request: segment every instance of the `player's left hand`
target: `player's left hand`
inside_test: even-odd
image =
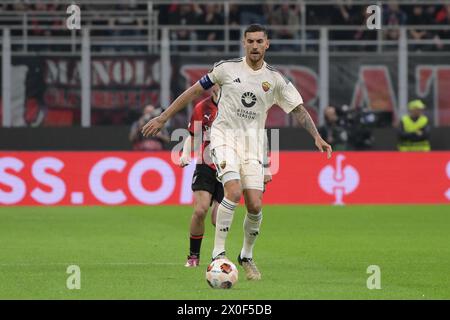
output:
[[[327,159],[330,159],[331,157],[332,151],[332,147],[325,141],[319,136],[318,135],[315,139],[315,144],[317,147],[321,152],[326,151],[327,153]]]

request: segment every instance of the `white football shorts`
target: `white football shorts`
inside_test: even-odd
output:
[[[217,170],[217,176],[220,181],[226,172],[235,172],[239,174],[243,190],[244,189],[254,189],[264,191],[264,169],[262,163],[257,160],[242,159],[241,155],[232,147],[224,145],[211,149],[211,158]]]

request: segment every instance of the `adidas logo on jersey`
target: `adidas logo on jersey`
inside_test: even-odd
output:
[[[241,83],[240,79],[239,78],[235,78],[237,79],[233,80],[233,82],[240,83]]]

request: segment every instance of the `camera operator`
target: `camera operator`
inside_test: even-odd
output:
[[[338,117],[337,113],[336,108],[332,106],[327,106],[324,111],[325,125],[320,127],[319,130],[320,135],[324,138],[326,142],[333,146],[333,150],[348,150],[348,135],[346,130],[342,124],[342,121]]]
[[[133,146],[133,150],[146,151],[158,151],[163,150],[166,143],[170,142],[170,138],[167,129],[163,128],[156,136],[146,138],[141,134],[141,130],[144,125],[151,119],[157,116],[161,113],[161,110],[150,104],[144,108],[142,116],[136,121],[132,124],[129,136],[129,139]]]
[[[372,134],[372,130],[377,124],[377,117],[375,113],[369,110],[360,108],[351,108],[347,105],[343,105],[341,108],[337,109],[338,116],[340,125],[344,128],[348,136],[347,144],[348,150],[367,150],[373,148],[374,139]]]

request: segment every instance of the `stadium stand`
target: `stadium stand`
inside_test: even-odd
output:
[[[0,3],[0,29],[10,29],[12,66],[25,66],[23,79],[10,79],[12,83],[23,81],[23,88],[16,89],[26,93],[25,102],[15,101],[22,118],[12,121],[12,126],[84,126],[111,125],[129,127],[138,117],[145,105],[151,103],[164,108],[167,103],[219,59],[241,55],[240,36],[244,27],[250,23],[262,23],[268,26],[272,46],[268,53],[271,60],[292,81],[300,87],[314,120],[323,125],[323,110],[327,105],[366,108],[372,111],[391,114],[391,123],[383,122],[382,129],[395,126],[401,113],[406,111],[407,98],[422,96],[428,107],[425,112],[435,128],[450,124],[449,108],[446,96],[432,97],[430,86],[445,87],[448,71],[443,66],[450,51],[450,5],[439,1],[389,1],[382,5],[382,29],[369,31],[365,25],[369,15],[366,11],[371,2],[346,0],[332,1],[264,1],[231,2],[227,1],[161,1],[133,0],[120,2],[109,0],[78,1],[82,15],[82,30],[70,30],[66,28],[67,4],[61,1],[6,1]],[[83,123],[81,102],[84,94],[80,73],[83,51],[83,30],[89,30],[89,52],[93,73],[88,124]],[[295,128],[295,120],[274,108],[268,116],[268,127]],[[190,112],[190,108],[173,119],[172,127],[185,127]],[[326,60],[329,66],[326,76],[328,84],[321,82],[321,63]],[[144,66],[150,72],[134,77],[133,72]],[[359,69],[352,69],[352,57],[359,60]],[[402,49],[402,30],[405,34],[405,48]],[[374,89],[373,83],[386,85]],[[172,70],[165,81],[159,74],[167,75]],[[320,46],[326,35],[325,47]],[[14,75],[20,78],[21,69]],[[397,62],[406,60],[406,66]],[[415,82],[407,80],[416,77]],[[435,65],[429,66],[431,59]]]

